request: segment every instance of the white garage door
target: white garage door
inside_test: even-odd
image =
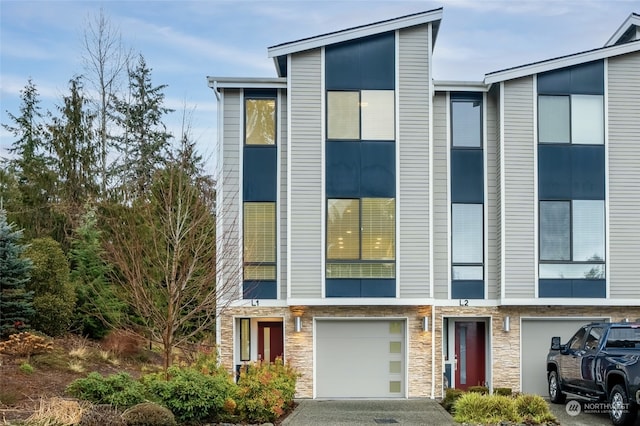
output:
[[[536,394],[544,396],[548,395],[546,372],[546,357],[550,347],[551,337],[560,335],[562,343],[566,343],[571,336],[583,325],[592,322],[606,320],[603,318],[583,318],[579,319],[522,319],[521,340],[522,344],[521,351],[522,392]]]
[[[401,320],[318,320],[316,324],[316,397],[321,398],[384,398],[405,397],[405,322]]]

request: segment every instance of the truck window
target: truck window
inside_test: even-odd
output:
[[[630,326],[628,327],[619,327],[611,328],[608,335],[606,345],[607,347],[630,348],[640,348],[640,326]]]
[[[583,348],[584,343],[586,335],[586,327],[583,327],[571,338],[568,344],[568,347],[572,350],[579,350]]]
[[[589,331],[589,333],[586,339],[585,346],[585,350],[594,350],[598,348],[603,332],[602,327],[592,327]]]

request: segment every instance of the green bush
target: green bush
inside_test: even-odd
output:
[[[135,380],[127,373],[119,373],[105,377],[96,372],[92,372],[85,378],[78,379],[73,382],[66,388],[66,392],[77,398],[89,401],[96,404],[109,404],[118,407],[126,408],[144,401],[144,386],[139,382]]]
[[[452,388],[447,388],[445,391],[445,396],[441,403],[441,404],[445,410],[451,413],[453,412],[453,408],[455,403],[460,396],[464,394],[463,390]]]
[[[520,394],[515,399],[515,406],[517,411],[523,422],[538,424],[553,422],[557,420],[551,412],[547,403],[540,395]]]
[[[186,368],[172,367],[168,369],[169,380],[165,380],[165,373],[157,373],[144,376],[142,380],[151,399],[165,406],[171,410],[179,422],[192,422],[218,418],[224,411],[225,401],[234,396],[236,388],[229,375],[225,370],[219,368],[206,374],[194,368]]]
[[[135,405],[126,410],[122,415],[122,417],[128,426],[176,426],[177,424],[173,414],[169,409],[154,403],[148,402]]]
[[[114,407],[105,404],[103,405],[94,405],[83,411],[81,419],[78,426],[127,426],[119,411]]]
[[[459,423],[480,424],[494,424],[506,421],[520,423],[520,418],[516,410],[514,398],[500,395],[486,395],[476,392],[468,392],[459,397],[454,405],[454,420]]]
[[[35,371],[33,367],[28,363],[22,363],[19,368],[22,373],[30,375]]]
[[[511,388],[505,388],[499,387],[501,388],[494,388],[494,392],[493,393],[497,395],[510,396],[514,395]]]
[[[272,422],[283,414],[286,410],[292,406],[298,374],[295,370],[283,363],[280,358],[274,363],[258,363],[250,364],[247,369],[242,371],[238,383],[238,396],[237,409],[243,420],[250,422]]]
[[[468,392],[479,393],[483,395],[487,395],[489,394],[489,390],[488,387],[484,386],[469,386],[467,390]]]

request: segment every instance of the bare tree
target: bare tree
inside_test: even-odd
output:
[[[107,187],[108,175],[107,177],[109,146],[109,101],[117,92],[119,88],[120,78],[124,76],[128,64],[132,56],[132,51],[123,45],[119,29],[114,26],[101,8],[98,14],[89,19],[83,35],[82,45],[83,49],[83,60],[88,79],[97,93],[96,106],[98,118],[98,136],[100,143],[100,155],[101,189],[104,195]]]

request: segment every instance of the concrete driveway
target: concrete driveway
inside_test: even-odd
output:
[[[308,426],[321,425],[325,426],[352,425],[373,425],[384,424],[414,426],[445,426],[456,425],[449,414],[435,400],[427,399],[383,400],[308,400],[297,400],[299,406],[282,422],[282,426]]]
[[[555,415],[562,426],[604,426],[612,424],[609,418],[609,415],[604,413],[600,414],[587,413],[583,412],[582,406],[589,408],[589,406],[582,405],[579,414],[574,410],[568,410],[575,415],[569,415],[565,404],[553,404],[547,401],[552,412]],[[640,426],[640,416],[636,421],[634,426]],[[588,402],[581,400],[579,401],[583,404]]]

